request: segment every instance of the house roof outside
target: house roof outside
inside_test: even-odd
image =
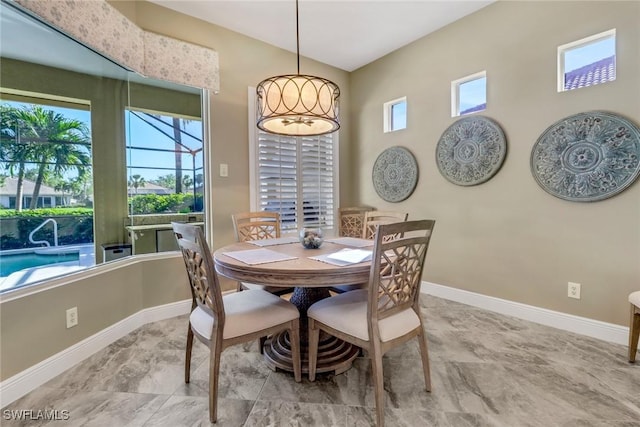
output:
[[[144,184],[136,189],[130,186],[129,189],[129,195],[156,194],[173,194],[174,192],[168,188],[157,185],[149,182],[145,182]]]
[[[590,86],[615,80],[616,76],[615,61],[615,55],[614,55],[565,73],[565,79],[564,90],[570,90]]]
[[[18,179],[11,177],[6,177],[4,184],[0,188],[0,196],[16,196]],[[55,190],[55,189],[44,184],[42,184],[39,192],[39,196],[68,196],[68,194],[63,194],[63,192]],[[25,179],[23,181],[23,196],[32,196],[35,186],[35,182]]]

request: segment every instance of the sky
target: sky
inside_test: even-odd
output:
[[[158,148],[173,150],[175,146],[173,139],[163,134],[163,132],[173,137],[172,117],[166,116],[159,116],[161,122],[136,111],[127,111],[125,118],[127,133],[127,144],[133,147]],[[129,174],[133,175],[138,174],[144,177],[147,181],[152,180],[162,175],[175,174],[175,170],[151,169],[143,169],[143,167],[164,168],[175,169],[175,154],[171,152],[155,152],[138,149],[130,149],[127,154],[127,162],[131,167]],[[201,150],[195,155],[196,165],[196,174],[202,173],[203,160],[202,147],[202,122],[194,120],[187,121],[181,120],[181,125],[186,133],[182,133],[182,144],[192,150]],[[185,153],[182,157],[183,176],[188,175],[193,178],[193,155]],[[156,129],[142,120],[140,116],[160,129]]]
[[[136,150],[132,149],[127,152],[127,165],[142,167],[167,168],[171,170],[155,169],[130,168],[129,175],[140,174],[147,181],[153,180],[162,175],[175,174],[175,160],[173,152],[155,152],[147,150]],[[125,118],[127,145],[159,148],[173,150],[175,146],[173,140],[134,115],[133,111],[125,111]],[[190,121],[183,121],[183,130],[194,137],[182,134],[182,143],[194,151],[202,147],[202,122],[197,120]],[[91,121],[91,111],[59,107],[46,105],[45,108],[62,114],[66,117],[84,122],[90,129]],[[173,129],[171,125],[172,118],[168,116],[158,116],[163,122],[149,118],[138,112],[134,113],[144,117],[150,122],[166,133],[173,136]],[[189,154],[183,154],[183,175],[188,175],[193,178],[193,157]],[[201,150],[195,157],[197,170],[195,174],[202,173],[203,157]],[[17,107],[23,107],[31,104],[3,100],[2,102]],[[67,178],[74,178],[78,174],[73,171],[66,174]],[[0,172],[6,173],[4,166]],[[35,168],[37,165],[30,165],[29,168]]]
[[[571,71],[592,63],[596,62],[601,59],[615,55],[615,37],[610,37],[594,43],[589,44],[585,46],[565,51],[564,57],[565,65],[565,72]]]
[[[486,85],[487,81],[486,77],[476,79],[466,82],[459,85],[459,101],[460,99],[459,111],[463,111],[481,104],[486,103]]]

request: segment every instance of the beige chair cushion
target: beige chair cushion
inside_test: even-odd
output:
[[[367,317],[367,308],[368,290],[363,289],[344,293],[339,295],[324,299],[312,305],[308,310],[308,316],[330,327],[356,337],[365,341],[369,341]],[[379,321],[380,339],[385,342],[404,335],[420,326],[420,321],[413,309],[408,309]]]
[[[631,293],[629,296],[629,302],[634,305],[638,307],[640,307],[640,291],[638,291]]]
[[[223,334],[224,339],[234,338],[274,326],[299,318],[299,312],[293,304],[274,295],[261,290],[248,290],[223,296],[226,319]],[[190,315],[191,326],[197,333],[207,338],[211,337],[214,319],[198,306]]]

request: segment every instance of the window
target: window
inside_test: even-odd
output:
[[[407,104],[406,97],[403,97],[384,103],[383,108],[383,130],[385,133],[399,130],[406,129],[407,125]]]
[[[200,119],[186,119],[164,113],[152,113],[129,109],[126,116],[127,128],[127,177],[129,201],[132,215],[203,212],[203,189],[204,183],[203,162],[202,124]]]
[[[486,108],[486,70],[451,82],[452,112],[452,117],[455,117],[485,110]]]
[[[608,82],[616,79],[616,30],[612,29],[580,40],[563,45],[558,47],[558,91],[561,92]]]
[[[64,267],[55,267],[58,275],[66,268],[86,267],[94,264],[93,249],[92,141],[90,128],[91,116],[88,105],[63,101],[52,101],[31,96],[27,99],[19,95],[4,94],[0,104],[1,126],[0,172],[4,177],[0,183],[0,230],[0,291],[29,277],[25,269],[50,264],[64,263]],[[80,253],[88,255],[81,259]]]
[[[255,124],[255,89],[249,89],[250,148],[250,203],[252,211],[278,211],[281,215],[283,233],[305,227],[320,227],[326,230],[333,229],[338,196],[337,179],[338,164],[337,131],[331,134],[311,137],[293,137],[272,134],[259,130]]]

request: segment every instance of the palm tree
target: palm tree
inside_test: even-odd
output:
[[[22,138],[23,134],[23,123],[19,120],[20,113],[19,109],[3,103],[0,107],[0,158],[8,170],[11,176],[17,176],[16,204],[15,209],[20,212],[23,207],[23,184],[26,171],[26,163],[34,158],[36,149],[33,143]]]
[[[17,173],[18,178],[16,200],[16,210],[22,210],[22,201],[23,181],[26,172],[25,163],[34,162],[38,164],[30,209],[36,208],[40,190],[43,182],[52,171],[56,177],[61,177],[63,172],[75,168],[79,175],[83,175],[91,163],[89,130],[85,123],[78,120],[68,118],[61,114],[38,105],[33,105],[19,108],[2,104],[2,159],[8,163],[8,167],[12,175]]]
[[[86,124],[78,120],[66,118],[63,114],[50,110],[46,110],[41,106],[33,105],[18,110],[18,118],[23,128],[23,137],[29,141],[36,143],[34,154],[38,163],[38,171],[31,202],[30,209],[36,209],[41,186],[45,177],[51,170],[57,176],[70,169],[76,169],[80,176],[84,174],[91,162],[89,129]]]
[[[185,188],[185,190],[188,190],[193,185],[194,181],[189,175],[185,175],[182,180],[182,182]]]
[[[134,189],[136,195],[137,195],[139,186],[140,187],[144,187],[146,182],[144,177],[138,174],[136,174],[131,176],[128,182],[129,187]]]
[[[180,119],[177,117],[172,117],[172,124],[174,136],[174,146],[175,154],[174,152],[175,164],[176,185],[175,192],[178,193],[182,193],[182,186],[183,182],[182,175],[182,153],[183,149],[182,142],[182,135],[180,129]]]

